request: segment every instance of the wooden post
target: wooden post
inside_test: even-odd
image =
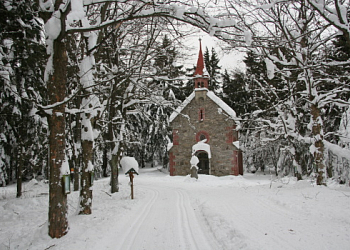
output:
[[[133,192],[133,177],[134,179],[133,173],[131,170],[129,173],[130,182],[131,190],[131,199],[135,198],[134,197]]]
[[[128,170],[125,174],[125,175],[129,175],[130,180],[131,192],[131,199],[135,198],[134,197],[133,192],[133,183],[134,173],[138,175],[138,173],[133,169],[135,168],[132,168]]]

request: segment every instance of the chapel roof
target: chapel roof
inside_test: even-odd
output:
[[[222,100],[217,96],[215,94],[213,91],[210,91],[205,88],[199,88],[192,92],[184,101],[180,106],[178,106],[176,110],[172,113],[170,117],[169,122],[171,122],[182,112],[184,108],[188,106],[195,97],[195,92],[197,91],[201,91],[206,90],[207,92],[207,97],[209,97],[213,102],[217,104],[219,108],[220,108],[231,118],[235,120],[236,117],[237,119],[236,112],[230,107]]]

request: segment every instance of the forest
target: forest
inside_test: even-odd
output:
[[[0,187],[17,182],[17,198],[22,196],[22,182],[35,178],[48,180],[50,188],[49,201],[49,235],[53,238],[60,238],[68,232],[67,209],[67,194],[62,191],[64,176],[71,177],[74,191],[80,190],[79,214],[91,214],[93,178],[110,177],[111,193],[118,192],[118,167],[122,155],[134,156],[142,167],[147,165],[168,167],[167,145],[171,140],[171,132],[168,126],[169,116],[193,90],[193,68],[183,67],[188,49],[184,48],[184,40],[199,30],[222,42],[226,51],[238,50],[245,53],[244,61],[246,69],[223,69],[215,48],[206,48],[204,57],[207,70],[210,76],[210,88],[235,110],[240,120],[240,144],[243,151],[245,171],[253,173],[257,170],[271,172],[280,177],[292,175],[299,179],[312,178],[319,185],[324,185],[329,177],[341,184],[350,184],[348,123],[349,119],[350,13],[349,1],[297,0],[274,1],[266,0],[149,1],[107,0],[2,0],[0,7]]]

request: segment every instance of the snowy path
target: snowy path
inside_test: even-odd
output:
[[[348,250],[350,245],[350,188],[337,186],[331,187],[312,186],[308,181],[295,182],[290,178],[271,182],[268,176],[246,175],[242,177],[217,177],[200,175],[198,182],[188,177],[171,177],[154,169],[141,170],[141,172],[134,180],[135,199],[131,200],[127,177],[120,175],[120,192],[108,196],[109,179],[97,180],[94,185],[93,212],[90,216],[75,215],[79,192],[73,192],[68,196],[70,233],[60,239],[51,239],[47,235],[47,184],[41,183],[37,184],[29,183],[25,186],[26,196],[20,199],[15,198],[15,187],[8,187],[0,190],[6,199],[0,199],[0,249],[57,250],[94,249],[109,250],[247,250],[326,250],[331,249]]]
[[[118,235],[118,239],[111,238],[102,240],[98,245],[104,249],[120,249],[124,250],[145,249],[182,249],[201,250],[220,249],[212,236],[206,234],[207,230],[203,230],[202,226],[198,220],[194,209],[191,205],[188,193],[183,190],[177,188],[165,186],[155,182],[150,183],[140,180],[137,184],[138,189],[145,195],[144,199],[146,202],[141,204],[142,208],[136,208],[137,212],[134,216],[132,213],[122,219],[121,223],[122,227],[115,226],[113,234]]]
[[[146,172],[135,179],[136,195],[143,196],[142,201],[127,215],[114,228],[116,237],[107,236],[97,244],[104,249],[128,250],[149,249],[189,249],[193,250],[220,249],[232,250],[237,249],[257,249],[261,250],[282,249],[288,250],[299,249],[333,249],[335,243],[341,249],[346,249],[350,244],[350,238],[343,235],[342,230],[349,234],[350,230],[350,219],[342,214],[326,216],[330,211],[330,207],[324,207],[327,203],[328,196],[322,197],[322,187],[312,188],[308,182],[299,182],[291,190],[287,189],[288,185],[269,188],[270,181],[265,178],[261,183],[252,183],[240,177],[224,177],[218,182],[212,176],[201,176],[198,182],[186,177],[169,177],[161,178],[157,172]],[[350,198],[339,194],[344,202],[349,201],[348,208],[350,208]],[[345,225],[341,230],[338,224]],[[332,191],[325,188],[323,191]],[[138,211],[134,215],[132,211]]]

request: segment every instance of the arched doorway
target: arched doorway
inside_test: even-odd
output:
[[[204,151],[198,151],[196,154],[197,158],[199,159],[199,163],[197,165],[199,169],[198,170],[198,174],[204,174],[209,175],[209,170],[210,166],[209,162],[208,153]]]

